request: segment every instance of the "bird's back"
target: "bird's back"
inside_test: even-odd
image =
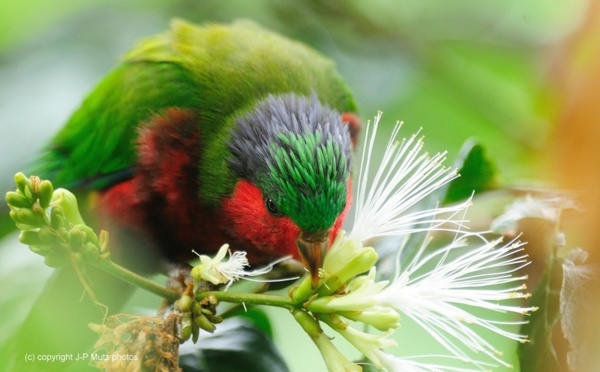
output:
[[[355,104],[348,89],[331,61],[301,44],[284,38],[248,21],[236,22],[230,25],[210,25],[201,27],[179,20],[174,20],[169,31],[145,40],[125,55],[123,62],[96,87],[53,140],[39,165],[38,173],[53,180],[58,186],[91,189],[105,188],[130,176],[130,171],[136,160],[136,141],[140,125],[156,114],[170,107],[193,110],[198,118],[202,141],[202,157],[200,161],[200,172],[204,178],[228,180],[224,163],[227,152],[226,145],[235,116],[242,114],[260,99],[270,94],[293,92],[300,95],[316,94],[322,102],[342,112],[355,111]],[[201,190],[207,197],[220,195],[232,186],[222,181],[219,186],[209,185],[207,190]]]

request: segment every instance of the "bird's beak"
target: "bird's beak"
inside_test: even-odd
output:
[[[325,232],[311,233],[302,232],[296,241],[297,245],[303,265],[308,269],[311,279],[312,286],[314,289],[318,285],[319,277],[319,270],[322,266],[323,260],[328,247],[328,233],[326,230]]]

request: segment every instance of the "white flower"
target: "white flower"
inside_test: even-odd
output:
[[[289,256],[284,257],[263,268],[251,271],[245,270],[250,266],[246,257],[247,253],[243,251],[230,252],[228,244],[223,244],[214,258],[206,255],[201,255],[195,252],[198,256],[200,260],[200,264],[194,267],[191,272],[191,276],[197,281],[203,280],[210,282],[215,285],[228,283],[226,284],[230,285],[241,278],[249,279],[249,277],[263,275],[269,272],[277,264],[290,258]],[[223,260],[229,251],[229,259],[225,261]],[[284,280],[297,279],[295,278],[286,278]]]
[[[192,269],[192,275],[195,279],[208,281],[216,285],[235,281],[246,275],[244,269],[250,266],[246,257],[246,252],[241,251],[237,251],[232,254],[229,250],[229,244],[224,244],[219,250],[216,256],[212,259],[210,256],[197,254],[200,260],[200,264]],[[222,262],[225,257],[228,251],[230,256],[229,260]]]
[[[463,345],[474,351],[487,355],[498,363],[509,366],[501,357],[501,353],[474,330],[473,326],[483,328],[508,338],[521,342],[527,342],[526,336],[508,331],[503,326],[524,324],[523,320],[500,322],[475,316],[464,308],[479,308],[504,313],[514,313],[525,315],[537,309],[502,303],[503,301],[530,297],[528,293],[521,292],[526,288],[522,283],[527,277],[513,275],[516,271],[528,264],[527,257],[523,252],[523,243],[517,242],[501,245],[501,238],[490,242],[485,241],[477,248],[467,247],[467,241],[473,234],[462,234],[451,243],[424,256],[426,242],[405,269],[399,271],[396,277],[389,286],[378,295],[379,304],[392,306],[418,324],[456,357],[466,361],[471,360],[459,345]],[[424,274],[422,268],[427,265],[435,266]],[[478,239],[482,239],[480,235],[475,235]]]
[[[370,123],[367,125],[363,153],[361,160],[356,197],[354,225],[348,237],[362,242],[375,237],[394,235],[404,235],[415,232],[442,229],[444,224],[449,223],[460,229],[465,221],[453,219],[456,214],[470,206],[470,200],[453,206],[421,210],[413,210],[416,206],[437,190],[458,177],[455,169],[444,167],[445,153],[439,153],[432,157],[422,152],[423,142],[422,137],[417,139],[418,133],[398,143],[396,139],[401,127],[401,122],[396,125],[380,162],[372,161],[372,152],[375,145],[376,134],[381,116],[381,111],[374,119],[372,131]],[[381,163],[369,188],[368,183],[371,163]]]
[[[514,300],[528,297],[523,283],[527,277],[516,275],[517,270],[528,264],[527,256],[523,252],[523,243],[514,241],[503,245],[500,240],[487,241],[481,233],[464,233],[466,221],[461,217],[471,203],[470,199],[457,205],[420,210],[431,195],[457,177],[456,170],[442,166],[445,154],[438,154],[432,157],[422,152],[423,143],[418,133],[399,143],[395,141],[400,129],[400,123],[396,126],[380,161],[372,159],[377,127],[381,116],[380,112],[375,118],[372,129],[368,126],[360,169],[356,196],[354,225],[347,238],[360,242],[376,237],[391,236],[403,236],[405,245],[409,235],[416,232],[451,231],[456,233],[455,239],[445,246],[425,251],[430,242],[429,235],[417,252],[411,252],[412,258],[406,268],[401,267],[402,247],[398,253],[397,274],[389,283],[374,281],[374,271],[353,286],[349,284],[345,295],[317,298],[310,305],[322,311],[337,311],[348,312],[356,306],[355,311],[367,314],[391,308],[413,320],[452,354],[445,357],[470,363],[466,369],[419,363],[412,359],[401,359],[384,353],[378,350],[374,352],[375,364],[380,364],[389,370],[414,371],[442,371],[481,370],[495,365],[487,362],[472,360],[466,349],[486,355],[496,363],[509,366],[501,357],[501,352],[478,333],[481,328],[520,342],[527,342],[527,337],[513,332],[506,328],[526,323],[519,317],[537,309],[530,307],[520,307]],[[475,315],[470,311],[478,309],[504,313],[516,313],[516,320],[502,322]],[[370,185],[368,179],[371,164],[380,164]],[[358,305],[357,297],[363,297],[363,305]]]
[[[434,359],[447,359],[456,360],[456,358],[445,356],[440,356],[432,355],[408,358],[403,358],[383,352],[380,349],[377,353],[378,359],[387,372],[476,372],[481,371],[481,368],[466,368],[449,366],[440,364],[426,363],[419,362],[417,359],[421,358]],[[478,367],[492,367],[494,366],[486,363],[479,363]],[[474,364],[473,367],[477,367]]]

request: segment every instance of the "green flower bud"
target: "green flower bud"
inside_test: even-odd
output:
[[[83,248],[83,256],[85,260],[89,262],[98,260],[99,256],[99,250],[97,246],[90,242],[86,242]]]
[[[191,326],[192,334],[192,339],[193,343],[196,343],[198,341],[199,337],[199,328],[195,323]]]
[[[82,251],[83,243],[85,235],[85,234],[80,233],[82,232],[76,229],[73,229],[69,231],[69,244],[72,250],[77,252]]]
[[[210,317],[214,316],[214,315],[213,311],[207,308],[201,307],[200,312],[201,310],[201,313],[208,317]]]
[[[25,189],[23,193],[27,198],[31,200],[35,200],[35,194],[32,189],[31,186],[32,185],[28,185]]]
[[[196,283],[202,281],[203,281],[202,274],[203,268],[200,266],[202,265],[197,265],[193,267],[190,273],[191,276]]]
[[[47,245],[29,245],[29,247],[32,252],[42,256],[46,256],[52,251],[52,247]]]
[[[311,278],[307,277],[297,287],[290,290],[290,296],[295,303],[301,303],[306,302],[312,295],[325,296],[333,294],[344,288],[348,281],[356,276],[369,270],[376,263],[378,256],[375,250],[371,247],[363,247],[360,242],[354,241],[345,237],[342,230],[338,235],[332,246],[325,256],[321,276],[320,285],[315,289],[312,288]]]
[[[210,333],[212,333],[216,330],[216,326],[208,320],[208,318],[202,314],[196,314],[194,318],[195,324],[200,328],[205,330]]]
[[[184,312],[190,312],[192,308],[192,304],[193,305],[197,304],[193,299],[192,297],[187,295],[183,295],[180,299],[176,301],[175,306],[179,311]]]
[[[194,302],[192,306],[191,310],[193,314],[201,314],[202,312],[202,307],[198,302]]]
[[[191,337],[192,333],[192,327],[191,325],[187,325],[189,326],[182,327],[180,336],[179,336],[181,340],[186,341]]]
[[[10,208],[31,208],[33,203],[21,193],[17,192],[10,191],[6,193],[5,199]]]
[[[215,315],[214,316],[210,316],[208,317],[212,324],[218,324],[222,322],[223,321],[223,317]]]
[[[339,312],[338,314],[352,320],[364,323],[372,326],[381,331],[388,331],[399,327],[400,323],[399,324],[400,317],[399,313],[388,307],[375,307],[375,308],[360,312]]]
[[[47,227],[43,227],[39,229],[38,234],[39,237],[43,244],[49,245],[54,244],[56,243],[57,237],[53,231],[52,231]]]
[[[44,241],[41,239],[38,231],[30,230],[26,231],[21,231],[19,237],[19,241],[23,244],[31,246],[32,245],[44,245]]]
[[[51,226],[55,229],[57,230],[65,226],[65,220],[62,208],[59,206],[55,206],[51,208],[50,218]]]
[[[78,230],[83,236],[84,240],[93,243],[94,245],[98,245],[100,244],[98,236],[96,234],[92,228],[86,225],[83,225],[79,224],[74,226],[74,229]]]
[[[311,338],[315,338],[320,336],[319,335],[323,332],[319,325],[317,321],[310,315],[306,311],[298,309],[292,310],[292,314],[297,322],[300,324],[303,329]]]
[[[52,200],[52,204],[56,206],[60,206],[66,219],[70,224],[75,225],[82,224],[80,225],[85,225],[85,223],[80,215],[78,207],[77,200],[74,194],[69,191],[65,189],[59,188],[53,194]]]
[[[39,185],[39,202],[42,208],[46,209],[49,206],[54,190],[53,186],[51,182],[47,180],[43,180]]]
[[[31,209],[21,208],[16,213],[16,222],[26,225],[38,227],[42,225],[44,221],[41,215],[34,213]]]
[[[338,259],[344,259],[345,265],[342,266],[336,265],[337,271],[330,271],[324,264],[324,271],[330,275],[330,279],[325,280],[325,284],[320,287],[318,292],[320,296],[333,294],[345,283],[356,276],[369,270],[377,262],[378,256],[375,250],[371,247],[361,247],[361,249],[354,252],[348,257],[339,256]]]
[[[29,180],[23,173],[19,172],[14,177],[15,183],[18,189],[21,193],[25,194],[25,192],[26,188],[31,187],[30,181]]]

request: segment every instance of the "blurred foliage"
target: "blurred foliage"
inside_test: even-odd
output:
[[[560,321],[561,315],[559,311],[560,306],[559,301],[559,297],[562,283],[562,261],[553,255],[548,259],[548,266],[545,271],[538,286],[531,299],[532,304],[541,308],[531,316],[530,323],[523,326],[522,331],[530,335],[531,343],[523,344],[519,346],[519,355],[522,368],[531,372],[554,371],[559,372],[564,370],[568,370],[565,365],[564,354],[558,353],[553,346],[553,337],[560,337],[560,332],[554,332],[556,326]]]
[[[497,167],[503,183],[509,185],[528,185],[531,180],[544,180],[548,142],[561,98],[557,86],[549,85],[556,48],[582,23],[587,7],[587,1],[575,0],[567,3],[556,0],[456,0],[449,2],[426,0],[385,1],[337,0],[250,0],[246,1],[198,0],[90,0],[85,2],[73,0],[6,0],[0,2],[0,157],[0,188],[8,189],[14,173],[27,167],[49,138],[64,122],[98,80],[112,68],[137,39],[166,30],[170,18],[177,16],[196,22],[226,22],[240,18],[249,18],[289,37],[303,41],[334,59],[355,93],[365,122],[380,110],[384,112],[382,123],[391,125],[396,120],[404,120],[403,134],[408,135],[422,126],[428,149],[433,152],[449,150],[449,160],[454,160],[466,139],[473,137]],[[15,328],[39,289],[36,285],[47,276],[47,270],[32,270],[27,249],[13,249],[14,241],[0,246],[0,283],[26,283],[0,291],[0,307],[11,316],[0,324],[3,334]],[[284,323],[282,327],[274,326],[274,337],[290,366],[306,366],[307,357],[296,350],[311,349],[309,341],[302,343],[302,335],[292,338]],[[411,346],[429,343],[408,331]],[[26,268],[26,279],[21,280],[15,265]]]
[[[378,1],[365,2],[359,1],[290,1],[256,0],[241,2],[184,0],[174,1],[91,1],[81,2],[66,0],[48,2],[28,0],[23,2],[5,1],[0,4],[0,75],[4,84],[0,90],[0,128],[7,129],[18,123],[25,129],[3,149],[14,150],[17,143],[31,142],[25,160],[29,160],[74,108],[88,89],[115,64],[119,56],[141,37],[164,30],[172,16],[180,16],[196,22],[216,21],[225,22],[239,18],[249,18],[290,37],[304,41],[333,58],[355,92],[365,121],[381,109],[390,124],[397,120],[405,120],[407,132],[423,126],[432,151],[448,150],[453,157],[466,139],[475,136],[486,147],[509,179],[530,176],[539,172],[536,156],[543,148],[548,129],[546,112],[552,104],[552,93],[543,93],[546,66],[544,60],[550,47],[578,25],[585,3],[577,0],[569,6],[552,1],[484,1],[464,0],[447,3],[414,0],[398,2]],[[35,101],[37,114],[23,114],[23,107]],[[12,162],[0,169],[1,173],[18,170]],[[31,134],[24,128],[49,128]],[[55,103],[46,109],[45,101]]]
[[[479,144],[473,141],[468,140],[463,147],[454,163],[454,167],[458,170],[460,177],[451,182],[445,196],[444,201],[446,203],[458,202],[469,197],[473,194],[477,194],[494,189],[499,187],[498,176],[496,166],[493,160],[488,157],[484,148]]]

